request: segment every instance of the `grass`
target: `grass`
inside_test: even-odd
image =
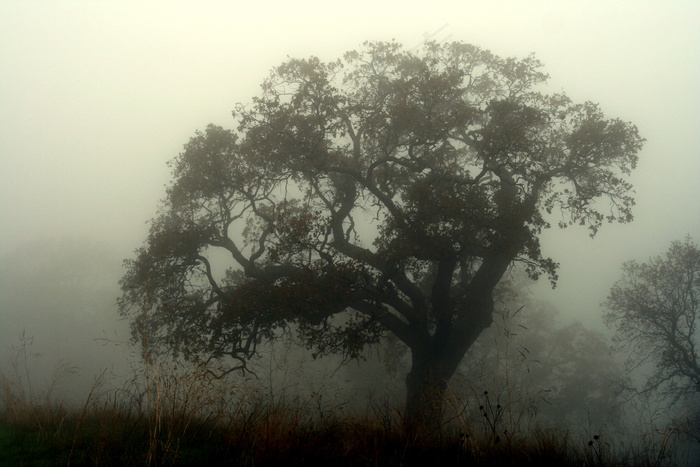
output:
[[[596,458],[591,450],[581,446],[565,433],[541,432],[528,439],[523,438],[496,446],[454,432],[437,439],[411,439],[400,430],[387,430],[369,417],[321,424],[305,420],[303,408],[296,406],[273,407],[268,406],[255,411],[255,421],[249,414],[241,413],[238,419],[228,420],[227,426],[212,420],[175,418],[162,420],[159,433],[153,433],[147,419],[132,413],[105,411],[91,413],[79,430],[75,430],[76,421],[67,421],[57,436],[45,437],[38,429],[24,428],[2,422],[0,426],[0,449],[3,465],[183,465],[304,465],[331,464],[339,466],[368,465],[528,465],[543,465],[548,462],[557,465],[630,465],[616,460],[608,462]]]
[[[370,411],[361,415],[338,417],[331,412],[312,413],[308,401],[269,401],[265,396],[244,398],[217,410],[202,406],[205,412],[189,410],[187,406],[174,410],[172,406],[158,415],[155,411],[145,411],[128,406],[112,393],[112,399],[91,405],[87,411],[70,413],[50,426],[37,424],[27,420],[0,418],[0,465],[26,466],[100,465],[106,466],[151,465],[206,465],[275,466],[329,465],[340,466],[376,465],[389,466],[418,465],[553,465],[566,466],[594,465],[598,466],[659,465],[653,452],[640,457],[631,452],[615,452],[610,442],[597,435],[588,440],[573,436],[566,430],[538,429],[529,434],[494,438],[492,429],[480,432],[471,426],[470,434],[449,426],[440,436],[428,438],[412,437],[403,431],[398,417],[390,422]]]
[[[453,413],[442,431],[427,438],[404,431],[400,410],[387,401],[370,400],[365,410],[350,410],[345,400],[319,391],[294,396],[257,385],[242,385],[240,380],[215,380],[196,367],[176,365],[149,365],[136,367],[132,379],[119,387],[107,387],[105,373],[97,377],[89,395],[82,405],[69,407],[46,392],[37,394],[31,378],[31,340],[15,348],[13,370],[0,376],[0,466],[185,466],[189,465],[286,466],[331,465],[335,466],[451,466],[456,465],[493,466],[557,465],[562,466],[649,466],[672,465],[666,437],[660,445],[650,438],[638,446],[624,445],[611,436],[591,430],[579,434],[560,427],[543,428],[531,423],[516,425],[501,406],[484,393],[471,401],[471,412],[453,400],[448,406]],[[64,367],[48,385],[51,391],[70,368]]]

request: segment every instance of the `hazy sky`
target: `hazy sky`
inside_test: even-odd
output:
[[[175,156],[193,133],[210,122],[233,127],[230,112],[237,102],[249,102],[270,70],[288,56],[332,59],[368,40],[396,39],[411,49],[426,39],[468,41],[502,55],[521,57],[533,52],[544,62],[553,92],[564,90],[576,101],[598,101],[608,116],[633,121],[647,141],[632,181],[637,192],[636,220],[630,225],[604,227],[593,241],[584,229],[553,230],[545,235],[544,250],[561,263],[559,289],[547,296],[559,306],[586,319],[597,320],[599,304],[620,272],[621,261],[662,253],[671,241],[689,234],[700,241],[700,1],[499,1],[420,2],[424,7],[409,7],[410,2],[353,1],[331,4],[327,1],[245,2],[253,6],[239,7],[234,2],[26,1],[1,0],[0,13],[0,257],[30,240],[65,236],[108,242],[124,257],[142,243],[170,175],[166,162]]]

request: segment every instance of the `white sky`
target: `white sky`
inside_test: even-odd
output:
[[[408,47],[418,46],[429,34],[436,40],[466,40],[501,55],[522,57],[533,51],[546,66],[552,91],[564,90],[576,101],[590,100],[600,103],[607,115],[633,121],[647,141],[633,180],[638,195],[635,223],[605,228],[591,241],[583,229],[553,230],[545,236],[544,250],[561,263],[559,288],[546,296],[561,308],[584,320],[598,320],[598,305],[619,273],[621,261],[662,253],[671,241],[689,234],[700,240],[700,1],[430,1],[413,8],[409,2],[354,1],[334,4],[330,2],[244,2],[253,6],[236,6],[237,2],[21,1],[0,1],[0,256],[13,251],[26,242],[43,238],[75,236],[113,244],[124,258],[141,245],[170,175],[165,163],[175,156],[193,133],[210,122],[233,127],[230,113],[236,102],[249,102],[270,70],[288,56],[332,59],[368,40],[396,39]]]

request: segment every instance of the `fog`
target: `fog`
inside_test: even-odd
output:
[[[119,320],[115,306],[122,261],[143,243],[171,175],[167,164],[195,132],[211,122],[233,128],[231,112],[237,102],[249,103],[270,69],[289,57],[318,56],[329,61],[369,40],[396,40],[411,49],[428,40],[464,40],[503,56],[523,57],[532,52],[544,63],[550,92],[565,91],[574,101],[597,101],[606,115],[633,122],[647,141],[632,179],[637,204],[633,223],[605,225],[592,240],[585,228],[550,229],[543,236],[543,251],[560,263],[558,286],[553,290],[547,281],[532,286],[533,297],[558,310],[562,326],[577,322],[603,333],[601,304],[620,273],[621,262],[662,254],[671,242],[689,235],[700,240],[700,112],[700,46],[697,30],[700,6],[696,1],[544,2],[427,2],[421,7],[409,7],[406,2],[362,2],[332,6],[327,2],[260,2],[240,8],[232,2],[45,2],[3,1],[0,5],[0,282],[0,343],[4,351],[24,329],[48,359],[47,368],[62,359],[80,367],[80,386],[104,366],[124,375],[128,370],[129,347],[106,342],[128,340],[127,324]]]

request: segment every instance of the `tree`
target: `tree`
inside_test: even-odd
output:
[[[407,416],[418,424],[439,419],[446,384],[471,345],[492,320],[494,287],[514,262],[524,263],[532,279],[546,273],[554,284],[558,264],[540,253],[539,233],[549,226],[545,214],[560,210],[560,226],[576,223],[590,227],[592,236],[605,221],[630,222],[633,202],[625,177],[635,165],[643,142],[633,124],[606,118],[594,103],[574,104],[563,94],[545,95],[536,90],[547,79],[535,57],[503,59],[472,45],[427,43],[420,53],[404,51],[398,43],[369,43],[329,64],[317,58],[291,59],[274,69],[250,107],[239,105],[233,113],[238,125],[235,131],[212,125],[195,135],[172,162],[174,179],[144,245],[126,265],[120,311],[133,319],[134,336],[189,358],[208,360],[232,359],[231,369],[242,368],[261,343],[292,329],[315,356],[337,352],[350,359],[361,357],[364,348],[390,332],[410,348],[413,363],[407,378]],[[214,250],[223,250],[232,266],[222,267]]]
[[[642,264],[632,260],[624,264],[622,278],[612,287],[606,303],[608,310],[605,316],[607,325],[616,327],[616,341],[621,348],[629,349],[628,365],[633,369],[649,362],[655,364],[655,368],[647,377],[643,392],[660,389],[677,400],[681,396],[700,392],[700,358],[698,351],[700,336],[697,331],[697,325],[700,318],[700,251],[688,236],[683,242],[674,240],[664,257],[658,256]]]
[[[533,421],[582,427],[594,423],[614,423],[620,421],[620,394],[625,382],[621,366],[611,358],[609,344],[602,333],[587,328],[577,322],[565,325],[559,324],[559,312],[546,303],[533,300],[524,293],[517,293],[518,302],[496,304],[494,324],[482,334],[458,369],[451,386],[453,392],[459,392],[462,384],[478,394],[485,390],[511,414],[520,415],[514,418],[518,424],[529,419],[520,417],[529,413]],[[507,431],[515,432],[512,425]]]
[[[9,343],[18,343],[18,350],[29,351],[30,335],[34,342],[28,355],[37,353],[45,355],[41,358],[32,359],[31,372],[35,390],[51,381],[69,363],[81,369],[53,391],[53,396],[71,403],[82,403],[97,376],[107,365],[117,374],[128,369],[128,348],[95,342],[99,338],[118,339],[117,332],[123,338],[128,329],[124,323],[106,324],[114,322],[114,307],[113,298],[118,289],[116,283],[122,273],[119,266],[119,255],[107,244],[80,238],[63,237],[39,239],[19,246],[13,251],[0,257],[0,367],[4,362]]]

